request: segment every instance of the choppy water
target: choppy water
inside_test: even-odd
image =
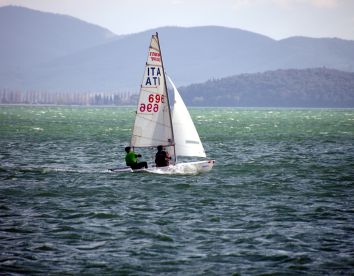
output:
[[[250,275],[261,274],[354,275],[354,110],[286,109],[195,109],[191,112],[210,158],[217,160],[211,173],[193,176],[175,176],[140,174],[107,174],[106,169],[123,164],[123,149],[130,137],[130,129],[133,123],[133,108],[25,107],[2,107],[0,113],[0,274],[53,274],[174,275]]]

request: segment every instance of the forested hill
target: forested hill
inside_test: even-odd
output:
[[[204,83],[187,86],[179,89],[187,105],[198,106],[229,106],[252,107],[354,107],[354,73],[322,68],[298,70],[292,69],[284,70],[268,71],[263,73],[247,74],[243,74],[215,80],[211,80]]]

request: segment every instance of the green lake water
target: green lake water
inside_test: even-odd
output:
[[[354,275],[354,109],[271,109],[199,108],[191,109],[191,113],[209,158],[217,160],[213,169],[210,173],[195,175],[155,175],[151,174],[109,173],[106,169],[124,165],[124,147],[129,143],[134,117],[134,107],[56,107],[0,106],[0,274],[19,274],[158,275],[256,275],[262,274],[291,275]],[[152,162],[155,151],[143,150],[143,159]]]

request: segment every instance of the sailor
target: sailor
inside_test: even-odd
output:
[[[138,157],[142,157],[142,155],[140,154],[136,154],[132,149],[131,151],[131,147],[127,146],[129,147],[125,147],[126,155],[125,157],[126,165],[131,167],[133,169],[137,169],[148,168],[147,162],[138,162]]]
[[[163,150],[162,144],[161,146],[160,144],[157,148],[158,151],[155,156],[155,161],[156,167],[162,167],[169,166],[169,161],[171,158],[167,152]]]

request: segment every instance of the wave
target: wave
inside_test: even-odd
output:
[[[71,173],[86,173],[84,174],[93,173],[109,173],[108,169],[104,169],[82,168],[74,168],[60,167],[32,166],[1,166],[0,169],[0,174],[1,172],[8,173],[37,173],[44,174],[56,172]]]

